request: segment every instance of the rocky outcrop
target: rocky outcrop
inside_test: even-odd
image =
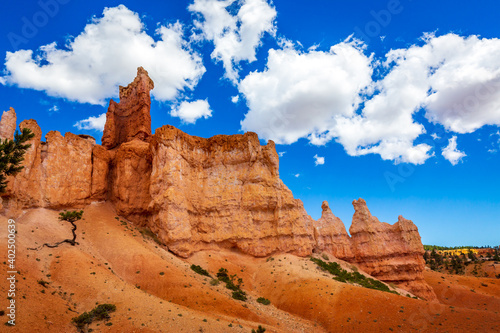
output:
[[[220,135],[207,139],[191,136],[171,126],[164,126],[156,131],[152,139],[153,162],[150,191],[152,200],[151,208],[153,213],[150,227],[167,245],[171,251],[181,256],[188,256],[195,251],[215,247],[235,247],[246,253],[256,256],[265,256],[277,251],[294,253],[304,255],[310,254],[313,246],[312,220],[306,213],[300,200],[294,199],[292,193],[279,178],[278,167],[278,156],[273,142],[269,141],[266,146],[261,146],[255,133],[228,136]]]
[[[429,301],[433,301],[438,298],[424,280],[423,273],[425,266],[423,256],[424,250],[418,230],[414,223],[399,216],[397,224],[392,225],[379,221],[376,217],[372,216],[364,200],[360,199],[352,202],[355,210],[350,229],[352,248],[354,255],[354,262],[371,275],[385,282],[391,282],[412,293]]]
[[[132,83],[125,87],[119,86],[119,94],[120,102],[117,103],[111,99],[106,116],[107,120],[105,126],[102,139],[102,144],[106,149],[111,149],[121,144],[135,139],[146,140],[151,134],[151,124],[150,107],[151,103],[150,96],[150,92],[154,87],[154,83],[149,77],[147,71],[140,67],[138,67],[137,76]]]
[[[1,118],[0,123],[0,139],[13,139],[16,128],[16,121],[17,119],[15,111],[13,108],[10,108],[9,111],[4,111]]]
[[[133,140],[123,144],[117,150],[112,152],[110,171],[110,198],[115,204],[117,213],[135,222],[140,225],[146,225],[150,218],[149,207],[151,201],[150,190],[150,181],[152,158],[149,143],[138,140]]]
[[[6,193],[2,195],[4,208],[14,210],[35,207],[44,207],[57,209],[67,207],[80,207],[94,200],[104,200],[107,195],[107,182],[109,154],[105,149],[95,144],[95,139],[86,135],[77,135],[67,132],[64,137],[58,131],[51,131],[45,136],[46,142],[41,142],[42,131],[34,119],[22,121],[20,128],[29,128],[36,136],[28,142],[31,146],[25,153],[23,164],[24,168],[14,177],[9,177]]]
[[[41,130],[34,120],[23,121],[19,126],[30,128],[35,134],[23,163],[24,168],[15,178],[11,177],[7,190],[3,195],[4,207],[18,209],[31,207],[66,208],[80,207],[95,200],[109,200],[114,203],[118,214],[152,230],[170,251],[184,258],[202,249],[236,248],[245,253],[260,257],[279,252],[293,253],[303,257],[315,251],[325,251],[339,258],[359,265],[363,270],[385,282],[392,282],[414,294],[432,301],[437,298],[423,279],[423,248],[417,228],[412,222],[401,217],[395,225],[379,222],[369,211],[364,200],[353,201],[355,211],[349,237],[342,221],[334,215],[325,200],[321,219],[315,221],[307,214],[301,201],[295,198],[279,177],[279,160],[273,141],[261,146],[257,134],[219,135],[207,139],[191,136],[171,126],[164,126],[151,135],[150,100],[149,92],[154,86],[145,69],[139,68],[136,79],[127,87],[120,87],[120,103],[110,102],[101,146],[90,136],[67,133],[63,136],[54,130],[46,135],[46,142],[41,142]],[[0,127],[8,137],[12,132],[12,118],[15,126],[15,113],[12,109],[2,117]]]
[[[351,248],[351,240],[342,221],[332,213],[327,201],[322,202],[322,214],[321,218],[314,222],[314,233],[316,242],[315,249],[319,251],[326,251],[336,257],[347,261],[351,261],[355,258]]]
[[[41,156],[42,146],[41,139],[42,131],[34,119],[25,120],[19,125],[20,129],[29,128],[35,136],[27,143],[31,145],[25,153],[23,164],[23,169],[14,177],[8,177],[8,183],[6,191],[3,196],[3,206],[9,208],[14,209],[26,207],[38,207],[42,206],[41,171]]]
[[[103,147],[100,145],[94,145],[92,149],[92,172],[91,195],[91,199],[100,201],[107,199],[108,188],[108,184],[109,166],[111,158],[111,154]]]
[[[67,132],[64,137],[58,131],[52,131],[46,134],[46,142],[43,146],[42,153],[42,162],[41,167],[42,177],[41,182],[44,202],[44,206],[49,207],[59,207],[80,206],[86,203],[91,194],[92,180],[92,151],[96,141],[90,137],[82,137]]]

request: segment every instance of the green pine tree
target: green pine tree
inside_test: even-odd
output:
[[[5,192],[7,185],[7,176],[16,175],[24,168],[20,165],[24,159],[24,154],[31,145],[25,143],[35,136],[29,128],[23,128],[20,134],[17,130],[14,137],[14,140],[8,139],[0,140],[0,194]]]

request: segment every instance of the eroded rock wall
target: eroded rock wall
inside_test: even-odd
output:
[[[423,279],[423,248],[417,227],[410,221],[401,217],[394,225],[379,222],[370,212],[362,199],[353,202],[355,210],[349,236],[342,221],[333,214],[326,201],[322,206],[322,217],[316,222],[306,212],[301,201],[295,198],[279,177],[279,160],[273,141],[261,147],[257,134],[251,132],[240,135],[218,135],[208,139],[191,136],[171,126],[164,126],[151,135],[150,94],[153,84],[146,71],[139,67],[136,79],[127,87],[120,87],[120,103],[110,102],[101,147],[92,137],[52,131],[46,135],[46,142],[41,142],[41,129],[34,120],[25,120],[19,126],[31,129],[35,135],[25,156],[24,169],[15,177],[10,177],[7,191],[3,196],[5,209],[18,209],[35,207],[62,208],[77,208],[96,200],[111,200],[119,214],[139,225],[149,227],[170,250],[179,256],[186,257],[199,250],[217,248],[236,248],[245,253],[260,257],[277,252],[293,253],[302,256],[310,255],[313,251],[324,251],[349,262],[355,263],[368,273],[386,282],[392,282],[414,294],[432,301],[437,298]],[[15,130],[15,113],[12,109],[1,118],[0,134],[11,136],[13,118]]]
[[[35,136],[31,140],[27,142],[31,145],[25,153],[23,164],[23,168],[15,177],[11,176],[7,178],[8,183],[6,191],[3,196],[4,202],[4,206],[13,209],[28,207],[40,207],[43,205],[41,183],[41,157],[42,145],[41,141],[42,131],[34,119],[23,120],[19,126],[21,130],[24,128],[29,128]]]
[[[360,199],[353,201],[355,211],[350,229],[352,249],[354,253],[354,262],[371,275],[385,282],[391,282],[429,301],[433,301],[438,298],[424,280],[423,273],[425,266],[423,256],[424,250],[418,230],[415,224],[399,215],[398,222],[392,225],[379,221],[376,217],[372,216],[364,200]]]
[[[96,141],[90,137],[83,137],[70,133],[66,133],[64,137],[58,131],[52,131],[46,134],[46,143],[42,144],[41,163],[41,177],[40,182],[43,201],[43,206],[55,208],[63,207],[78,206],[84,205],[91,196],[92,182],[92,151]]]
[[[122,144],[115,150],[110,153],[111,157],[110,170],[110,200],[114,202],[118,214],[127,218],[142,226],[147,225],[150,218],[150,212],[149,207],[151,200],[150,191],[150,182],[152,158],[150,144],[137,139]]]
[[[333,214],[327,201],[322,202],[322,214],[321,218],[314,222],[314,230],[316,242],[315,247],[316,251],[325,251],[340,259],[347,261],[353,261],[354,257],[351,246],[351,240],[346,230],[343,222]]]
[[[106,117],[107,118],[102,138],[102,144],[105,148],[110,149],[117,147],[121,144],[135,139],[146,140],[151,134],[151,124],[150,107],[151,103],[150,96],[150,92],[154,87],[154,83],[149,77],[147,71],[140,67],[138,67],[137,75],[133,82],[126,87],[119,86],[119,94],[120,102],[110,101]]]
[[[195,251],[218,246],[225,247],[236,247],[243,252],[256,256],[265,256],[277,251],[295,253],[303,256],[311,253],[314,241],[311,218],[307,215],[300,200],[294,199],[292,193],[279,178],[278,167],[278,157],[272,140],[265,146],[261,146],[255,133],[228,136],[220,135],[207,139],[191,136],[171,126],[165,126],[157,130],[152,140],[153,152],[153,167],[151,177],[152,218],[151,227],[173,252],[181,256],[188,256]]]
[[[17,119],[15,111],[12,107],[8,111],[4,111],[1,118],[0,123],[0,139],[13,139],[16,127],[16,121]]]
[[[89,136],[66,133],[64,137],[58,131],[51,131],[45,136],[46,142],[41,141],[42,131],[34,119],[22,121],[20,128],[29,128],[36,136],[28,142],[32,146],[26,151],[22,165],[25,167],[14,177],[9,177],[6,192],[2,195],[4,208],[14,210],[37,207],[44,207],[57,209],[69,207],[80,207],[93,201],[106,199],[107,191],[107,181],[109,153],[100,146],[96,145],[95,139]]]

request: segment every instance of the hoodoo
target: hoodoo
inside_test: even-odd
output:
[[[113,100],[110,101],[106,117],[106,121],[102,139],[102,144],[106,149],[111,149],[121,144],[135,139],[146,140],[151,134],[151,122],[150,109],[151,103],[150,96],[150,92],[154,87],[154,82],[148,77],[148,72],[141,67],[138,67],[137,75],[133,82],[126,87],[119,86],[119,94],[120,102],[118,103]]]
[[[385,282],[391,282],[411,292],[428,300],[436,300],[437,298],[432,289],[425,283],[423,275],[425,264],[423,257],[424,251],[418,229],[415,224],[399,215],[398,222],[392,225],[379,221],[376,217],[372,216],[364,199],[352,201],[355,211],[351,226],[349,230],[352,236],[351,242],[353,251],[355,256],[353,261],[369,274]]]
[[[150,91],[155,85],[141,66],[134,81],[126,87],[120,87],[120,102],[110,101],[101,147],[92,137],[52,131],[47,134],[45,142],[41,142],[41,131],[35,120],[25,120],[20,124],[20,128],[29,127],[35,134],[23,163],[24,169],[14,178],[10,177],[7,192],[2,195],[3,209],[13,215],[25,208],[43,207],[57,209],[82,207],[94,201],[109,201],[113,203],[118,214],[154,232],[170,251],[184,258],[203,249],[236,248],[244,253],[259,257],[281,252],[306,256],[315,251],[327,252],[336,257],[357,264],[368,273],[383,281],[392,282],[418,296],[434,301],[437,297],[423,279],[423,248],[417,227],[410,221],[401,217],[394,225],[379,222],[369,211],[364,200],[353,201],[355,211],[349,237],[342,221],[333,214],[327,202],[323,202],[323,215],[315,222],[306,212],[301,201],[296,199],[279,177],[279,158],[272,140],[262,147],[256,134],[251,132],[235,135],[219,135],[209,138],[191,136],[167,124],[151,134]],[[13,108],[2,116],[0,135],[11,138],[16,119],[15,113]]]

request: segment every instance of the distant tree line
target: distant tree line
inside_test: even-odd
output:
[[[471,246],[459,246],[451,247],[432,245],[423,245],[425,251],[429,251],[436,250],[440,251],[449,250],[471,249],[497,249],[500,247],[498,246]]]
[[[475,263],[475,268],[472,274],[477,275],[477,269],[476,265],[479,261],[477,254],[473,252],[471,248],[449,248],[441,250],[441,249],[432,248],[432,250],[425,251],[423,257],[427,266],[428,265],[433,271],[442,271],[443,269],[453,274],[465,274],[465,266],[471,263]],[[487,260],[500,261],[500,252],[498,248],[492,248],[492,250],[486,254]],[[468,249],[468,253],[448,253],[447,250],[452,251],[458,249]],[[481,256],[481,260],[485,260],[482,254]],[[441,253],[437,251],[443,251]]]

